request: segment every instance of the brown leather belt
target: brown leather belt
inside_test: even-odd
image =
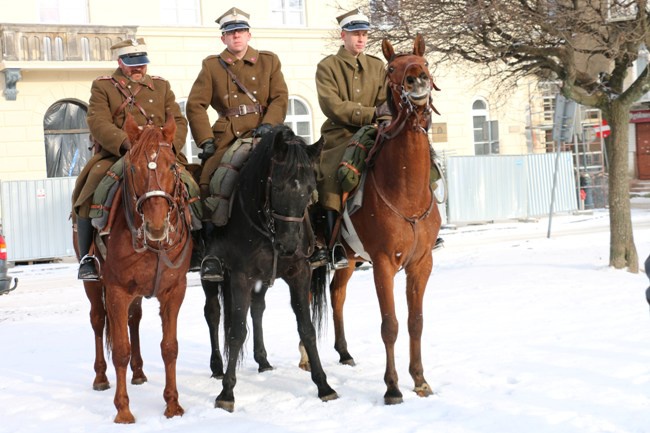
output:
[[[263,114],[265,110],[264,107],[258,104],[250,105],[246,105],[242,104],[237,107],[233,107],[226,110],[218,112],[219,115],[223,117],[227,117],[243,115],[255,113]]]

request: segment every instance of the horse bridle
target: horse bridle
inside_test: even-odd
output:
[[[272,245],[273,253],[273,268],[272,275],[269,282],[269,287],[272,286],[277,274],[277,263],[279,254],[275,237],[276,233],[275,222],[277,220],[285,222],[302,224],[308,217],[308,209],[309,203],[301,216],[283,215],[273,210],[271,197],[272,179],[273,171],[276,165],[282,165],[285,163],[276,160],[275,158],[271,158],[271,165],[266,180],[264,202],[262,208],[263,221],[260,225],[256,224],[246,210],[241,193],[238,192],[239,202],[244,214],[253,228],[268,239]],[[309,238],[308,243],[308,248],[303,258],[309,257],[313,251],[315,243],[314,235],[310,224],[306,224]]]
[[[130,206],[125,202],[125,211],[127,224],[131,232],[134,251],[138,253],[148,250],[158,254],[162,254],[168,267],[177,268],[182,260],[172,263],[168,258],[166,252],[176,247],[174,242],[169,243],[169,233],[175,231],[175,227],[171,223],[171,216],[174,211],[177,215],[177,221],[183,221],[183,215],[178,205],[178,201],[182,194],[182,186],[177,164],[172,167],[175,181],[173,196],[162,189],[160,185],[157,160],[160,153],[156,151],[152,158],[147,154],[147,166],[148,170],[147,183],[147,191],[138,197],[135,192],[134,181],[126,166],[130,166],[131,150],[125,156],[124,184],[123,184],[124,192],[123,196],[124,200],[134,200],[134,208],[142,222],[139,227],[136,227],[135,216]],[[164,242],[160,242],[160,247],[152,246],[147,240],[144,225],[145,221],[142,207],[145,201],[155,197],[161,197],[166,199],[169,205],[169,209],[166,218],[168,224]],[[171,149],[172,145],[166,142],[160,142],[158,147]],[[157,189],[149,189],[153,183]],[[181,254],[181,259],[185,254]]]

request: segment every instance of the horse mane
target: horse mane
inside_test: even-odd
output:
[[[271,163],[274,157],[274,143],[278,140],[282,140],[286,145],[286,154],[281,162],[282,169],[276,172],[279,180],[286,181],[293,179],[302,179],[312,167],[311,161],[306,150],[307,144],[302,138],[298,136],[286,125],[277,125],[269,132],[263,135],[260,142],[254,147],[249,158],[242,169],[239,181],[239,190],[246,190],[247,196],[257,203],[261,203],[265,190],[266,177],[269,173]],[[251,198],[248,194],[255,194]]]

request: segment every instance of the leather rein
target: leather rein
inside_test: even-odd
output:
[[[122,199],[126,221],[131,233],[132,247],[137,254],[145,251],[149,251],[156,254],[158,259],[155,282],[153,292],[149,297],[157,295],[162,275],[162,264],[171,269],[177,269],[183,262],[190,250],[189,221],[189,209],[184,205],[186,196],[180,176],[177,164],[173,165],[174,183],[174,191],[172,195],[163,190],[160,186],[158,167],[157,161],[159,152],[155,153],[151,159],[147,156],[148,163],[147,192],[139,196],[135,194],[134,179],[130,171],[131,165],[131,149],[125,154],[124,180],[122,184],[123,190]],[[155,242],[159,245],[152,245],[147,239],[145,231],[145,220],[142,208],[144,201],[154,197],[164,197],[170,206],[166,218],[167,226],[164,240]],[[182,240],[185,236],[182,252],[175,261],[170,260],[168,253],[179,246],[178,240]],[[158,147],[171,149],[173,145],[162,141]],[[179,233],[175,241],[170,238],[170,233]],[[137,227],[135,220],[136,212],[141,222]],[[175,214],[176,225],[171,225],[172,214]]]

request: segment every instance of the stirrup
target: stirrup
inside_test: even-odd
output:
[[[349,264],[345,250],[341,243],[336,243],[333,247],[331,253],[331,262],[333,270],[338,270],[346,268],[350,265]]]
[[[207,281],[216,282],[220,282],[224,280],[223,270],[221,262],[219,258],[215,256],[206,256],[202,261],[201,265],[200,274],[201,279]]]
[[[99,274],[98,269],[100,266],[99,262],[96,257],[92,255],[87,254],[81,258],[79,264],[78,279],[85,281],[99,281]]]

